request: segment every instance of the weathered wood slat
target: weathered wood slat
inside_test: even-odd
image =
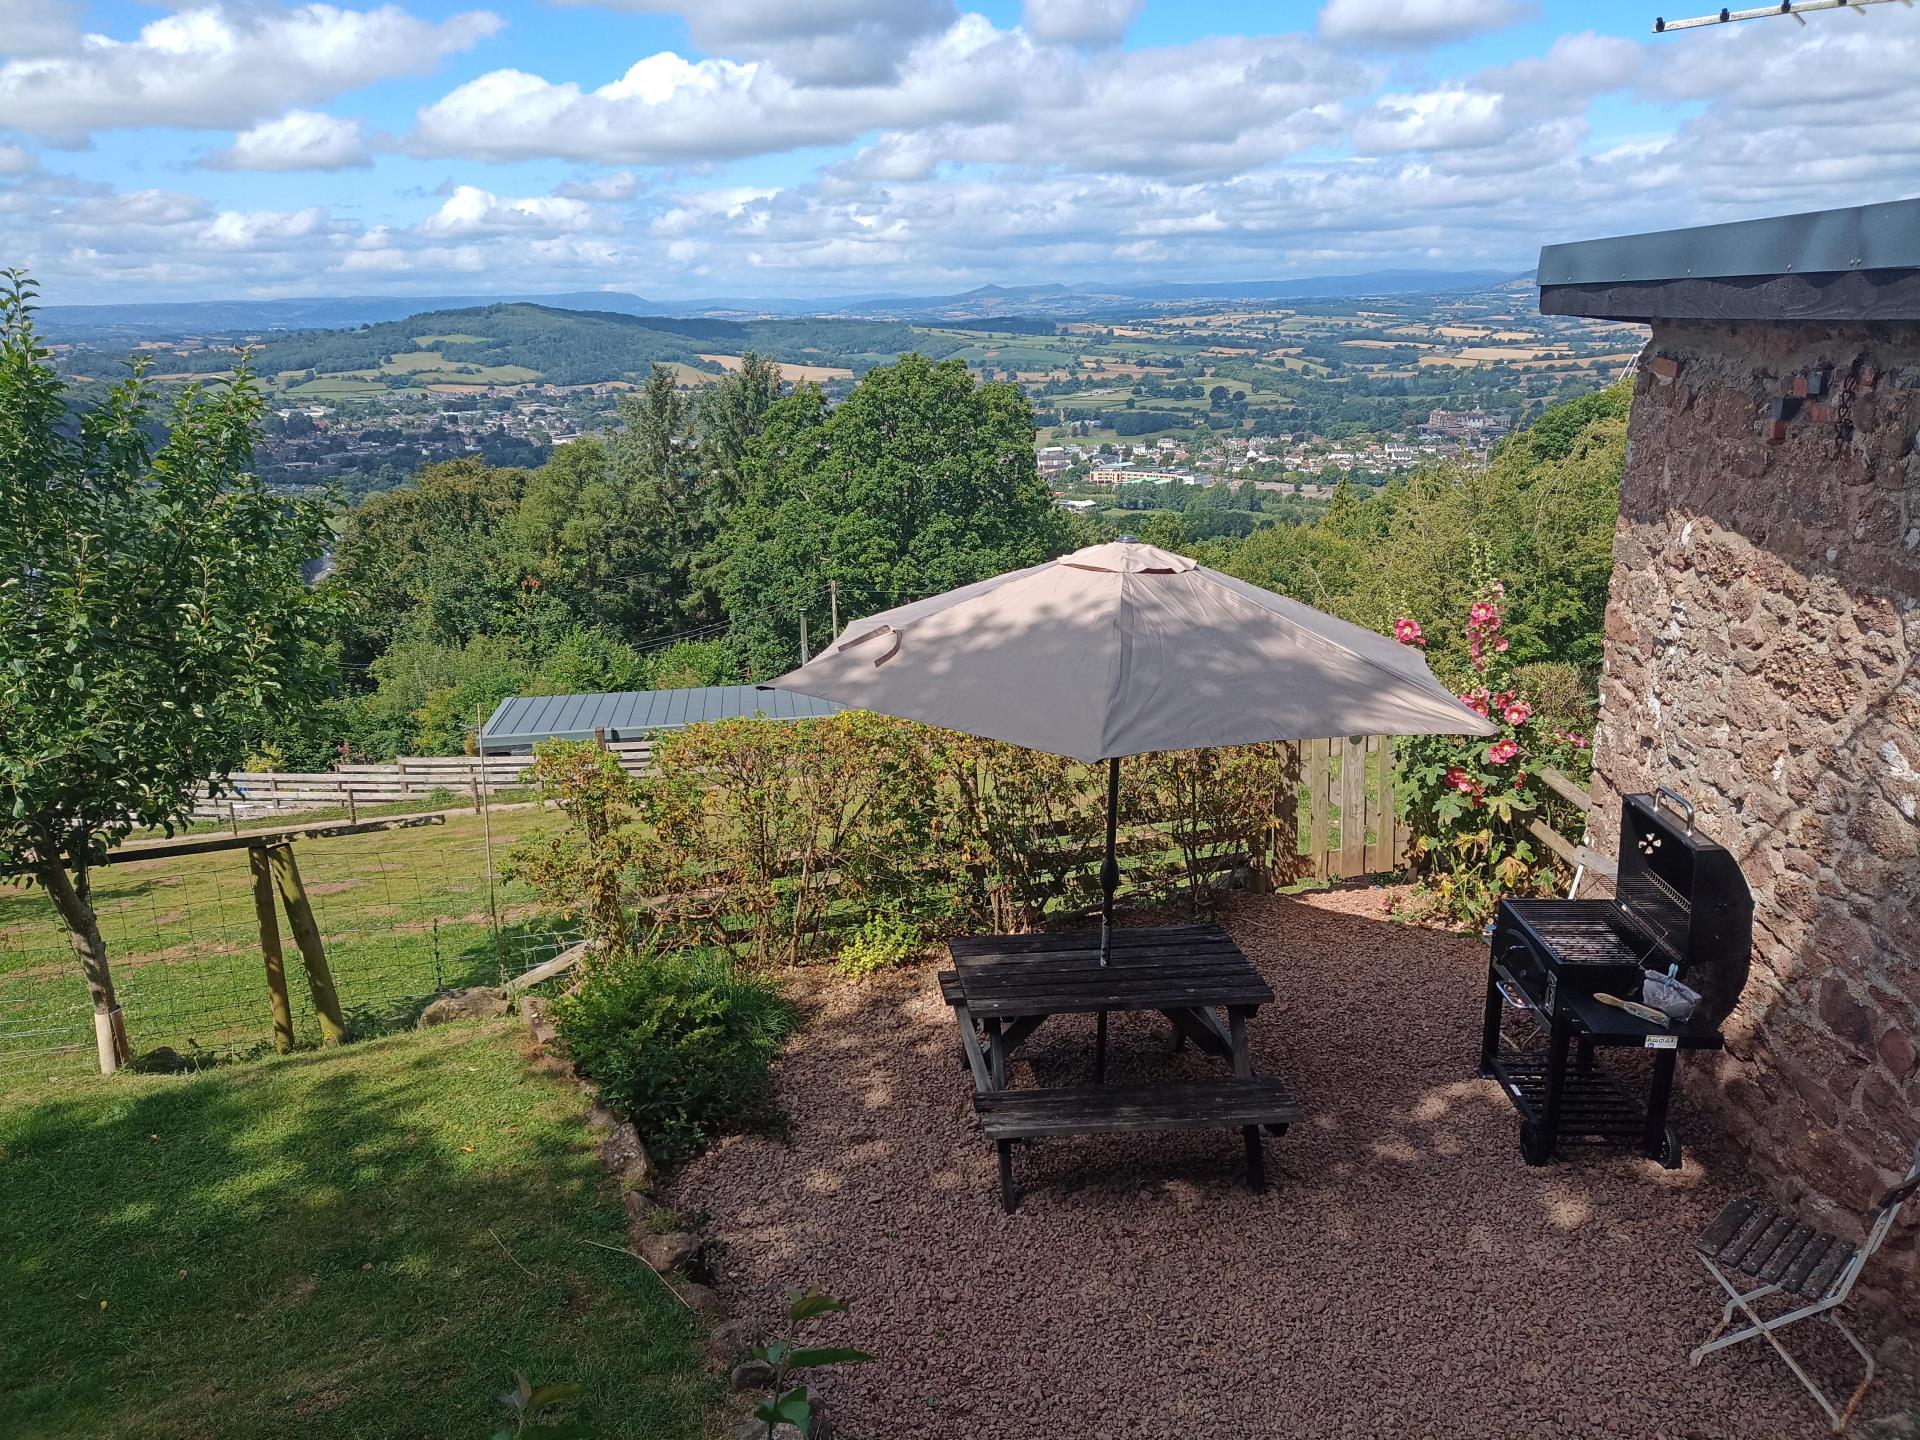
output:
[[[1340,742],[1341,754],[1340,800],[1341,816],[1340,875],[1344,878],[1354,878],[1366,873],[1365,831],[1366,827],[1366,750],[1364,737],[1346,737]]]
[[[1104,1086],[1022,1091],[987,1091],[974,1097],[984,1133],[996,1140],[1100,1133],[1294,1124],[1302,1117],[1301,1108],[1277,1080],[1260,1078],[1127,1086]]]
[[[1535,772],[1544,783],[1564,799],[1580,808],[1583,814],[1590,809],[1591,803],[1589,792],[1583,787],[1549,766],[1539,766]]]
[[[1781,1280],[1784,1287],[1794,1293],[1806,1293],[1809,1279],[1839,1242],[1824,1234],[1816,1234],[1802,1249]]]
[[[1798,1293],[1811,1298],[1825,1295],[1837,1281],[1841,1273],[1854,1257],[1857,1248],[1850,1244],[1836,1240],[1829,1248],[1807,1277]]]
[[[1328,798],[1330,766],[1330,740],[1314,739],[1303,743],[1303,769],[1307,791],[1310,817],[1309,836],[1309,860],[1314,878],[1328,878]]]
[[[1804,1249],[1817,1233],[1804,1224],[1794,1224],[1758,1273],[1758,1278],[1765,1283],[1779,1283]]]
[[[1366,748],[1375,772],[1373,780],[1367,788],[1366,825],[1370,836],[1366,849],[1365,865],[1368,873],[1380,873],[1394,868],[1391,850],[1393,834],[1393,801],[1391,775],[1391,741],[1383,737],[1369,737]]]
[[[1790,1215],[1780,1214],[1775,1216],[1741,1259],[1740,1267],[1748,1275],[1757,1276],[1792,1230],[1795,1223]]]

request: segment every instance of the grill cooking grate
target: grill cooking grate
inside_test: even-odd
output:
[[[1552,950],[1555,960],[1562,965],[1631,965],[1641,968],[1649,951],[1643,951],[1631,945],[1601,917],[1557,914],[1543,908],[1528,914],[1527,918],[1542,941]]]

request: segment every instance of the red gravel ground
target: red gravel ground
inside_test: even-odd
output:
[[[1231,1131],[1051,1140],[1015,1151],[1022,1206],[1011,1218],[998,1209],[993,1150],[975,1125],[953,1024],[927,968],[873,984],[808,983],[814,1013],[780,1069],[791,1138],[730,1140],[682,1172],[667,1199],[723,1240],[717,1280],[737,1313],[770,1321],[786,1291],[815,1282],[852,1303],[851,1315],[821,1325],[819,1341],[868,1348],[879,1363],[826,1375],[819,1386],[847,1440],[1141,1437],[1684,1437],[1771,1440],[1826,1433],[1823,1417],[1760,1341],[1688,1367],[1686,1357],[1717,1310],[1712,1284],[1691,1254],[1695,1236],[1745,1178],[1702,1116],[1676,1110],[1688,1162],[1676,1173],[1632,1155],[1593,1152],[1538,1170],[1521,1163],[1515,1111],[1493,1083],[1474,1077],[1485,950],[1470,940],[1385,921],[1378,889],[1306,898],[1238,897],[1223,919],[1279,996],[1251,1025],[1257,1070],[1287,1081],[1309,1118],[1267,1145],[1270,1190],[1256,1197],[1244,1187],[1240,1135]],[[1220,1062],[1171,1057],[1164,1019],[1114,1016],[1111,1078],[1217,1070]],[[1087,1079],[1092,1023],[1053,1020],[1020,1052],[1015,1085]],[[1843,1393],[1857,1372],[1824,1325],[1795,1327],[1813,1371]],[[1862,1411],[1882,1416],[1915,1399],[1882,1381]]]

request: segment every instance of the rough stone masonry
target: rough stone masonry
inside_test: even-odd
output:
[[[1698,825],[1735,854],[1755,895],[1755,968],[1710,1084],[1696,1066],[1692,1091],[1747,1148],[1778,1194],[1827,1228],[1858,1238],[1863,1214],[1907,1162],[1920,1131],[1920,819],[1920,324],[1657,322],[1636,384],[1610,594],[1594,790],[1596,843],[1615,850],[1620,795],[1667,784],[1694,801]],[[1861,1278],[1862,1298],[1920,1314],[1920,1250],[1908,1225]]]

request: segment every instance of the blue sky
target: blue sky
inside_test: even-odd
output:
[[[1889,6],[1652,37],[1652,5],[1515,0],[979,0],[31,0],[0,0],[0,263],[31,267],[49,302],[331,293],[433,294],[614,288],[663,297],[935,292],[985,283],[1274,277],[1398,267],[1527,269],[1546,241],[1894,198],[1920,190],[1920,127],[1910,122],[1911,75],[1920,72],[1920,10]]]

